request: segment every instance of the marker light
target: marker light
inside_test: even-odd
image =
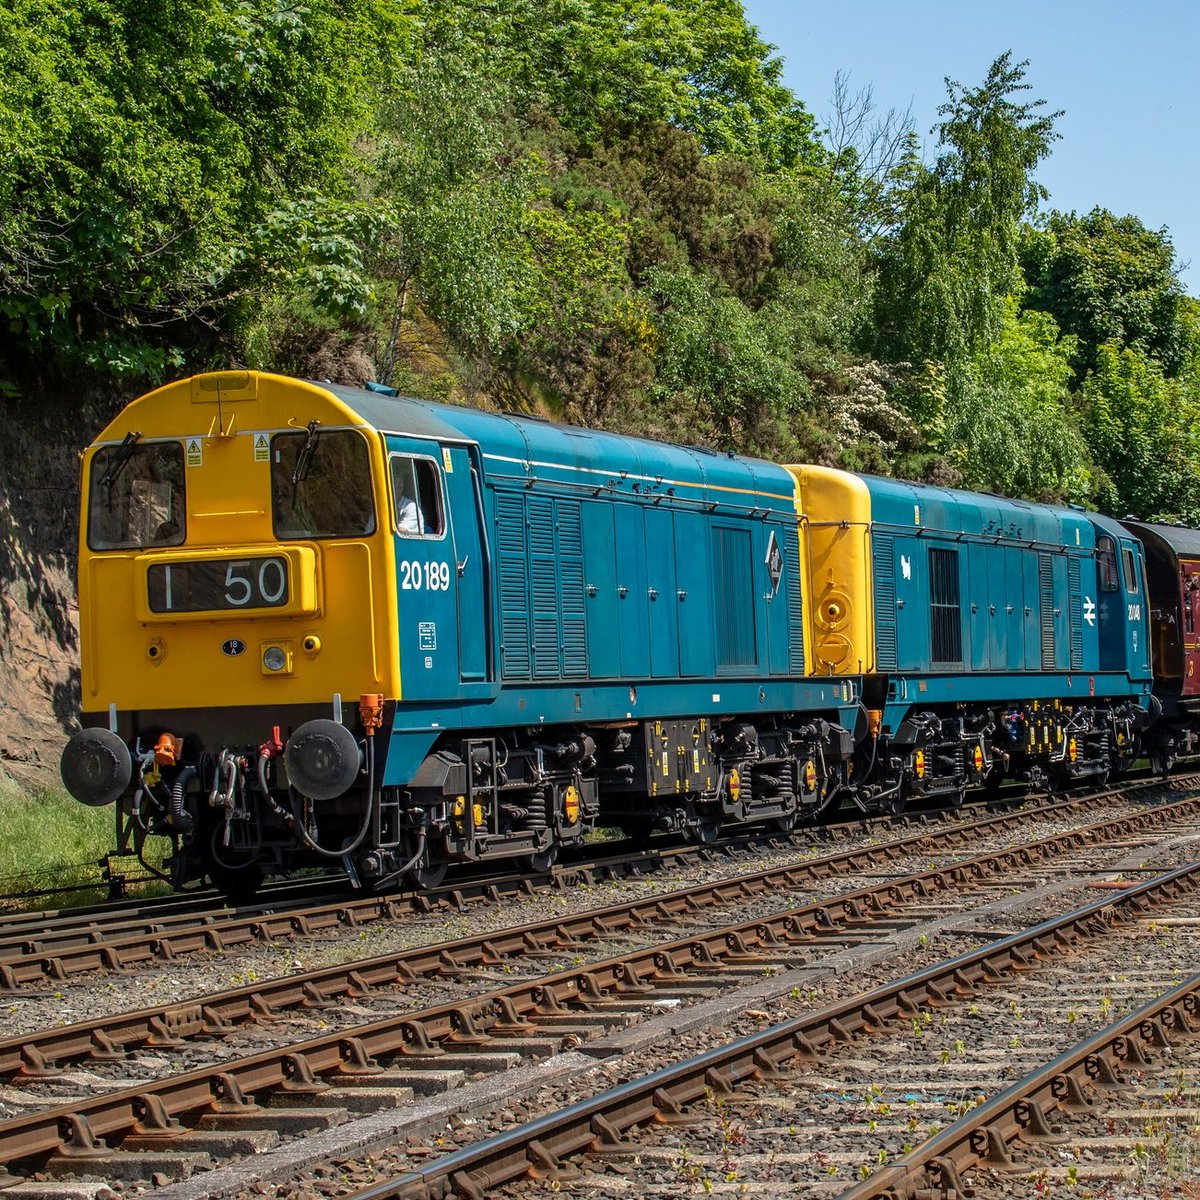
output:
[[[578,822],[580,814],[580,793],[574,785],[569,785],[566,790],[564,796],[564,814],[568,823],[573,825]]]

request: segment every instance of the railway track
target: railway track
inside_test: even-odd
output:
[[[965,895],[1009,892],[1014,874],[1067,858],[1075,871],[1104,837],[1120,846],[1193,817],[1200,800],[1193,798],[1025,845],[872,884],[848,894],[780,911],[775,896],[833,878],[838,868],[830,858],[728,880],[698,895],[664,896],[391,957],[347,964],[339,972],[313,973],[177,1006],[166,1006],[3,1043],[4,1067],[26,1104],[45,1106],[0,1124],[0,1162],[57,1174],[178,1178],[220,1159],[273,1151],[280,1131],[312,1134],[370,1110],[366,1140],[397,1119],[394,1107],[417,1091],[436,1105],[471,1076],[494,1079],[522,1062],[561,1052],[564,1042],[599,1057],[620,1052],[609,1035],[657,1011],[714,999],[737,982],[773,986],[772,975],[911,929],[935,911],[957,913]],[[243,1057],[227,1045],[250,1028],[257,1033],[290,1014],[338,1028]],[[863,871],[930,848],[930,834],[850,853],[842,868]],[[153,1069],[146,1057],[183,1060],[196,1037],[219,1040],[204,1067],[163,1078],[128,1079]],[[548,957],[559,968],[477,994],[479,984]],[[702,929],[702,911],[753,905],[763,910],[750,919]],[[86,1079],[58,1069],[83,1057],[91,1069]],[[623,939],[638,943],[606,958],[592,958]],[[375,1000],[391,1011],[382,1019],[362,1020]],[[449,1000],[421,1005],[437,987],[453,993]],[[990,818],[994,834],[1012,828],[1008,818]],[[205,1175],[210,1190],[229,1167]]]
[[[472,902],[496,903],[538,887],[561,888],[652,871],[700,856],[741,851],[788,841],[785,835],[741,832],[714,846],[667,845],[638,848],[629,843],[603,844],[539,877],[516,874],[468,876],[430,892],[398,892],[379,895],[344,894],[312,903],[308,884],[283,885],[265,902],[237,910],[207,907],[203,897],[165,897],[164,902],[76,914],[42,914],[0,923],[0,990],[60,982],[86,973],[130,969],[151,962],[173,961],[185,956],[349,930],[439,908],[460,912]],[[1200,782],[1200,775],[1170,781],[1148,780],[1031,809],[1013,810],[961,826],[963,830],[996,828],[996,821],[1017,823],[1030,816],[1087,811],[1113,802],[1114,797],[1150,798]],[[928,823],[958,818],[956,813],[873,818],[866,827],[877,832],[915,824],[921,831],[898,844],[911,844],[927,836]],[[852,825],[827,827],[820,836],[833,837],[863,828],[858,821]],[[792,845],[817,836],[811,829],[792,834]]]
[[[707,886],[637,899],[591,911],[276,978],[211,995],[0,1040],[0,1080],[37,1078],[70,1061],[118,1055],[128,1047],[143,1045],[173,1046],[185,1039],[227,1033],[238,1025],[280,1015],[288,1009],[318,1009],[383,988],[411,985],[418,980],[457,979],[470,972],[490,970],[525,961],[574,955],[585,946],[668,926],[682,927],[708,910],[795,894],[845,874],[859,873],[931,847],[928,835],[852,850],[711,883]],[[705,933],[687,944],[695,962],[715,961],[730,954],[760,953],[763,945],[780,944],[779,939],[819,938],[850,923],[898,917],[913,898],[928,900],[953,887],[963,891],[997,881],[1005,871],[1046,861],[1077,848],[1125,838],[1148,825],[1170,823],[1200,811],[1200,798],[1185,800],[1136,817],[1119,818],[919,873],[884,880],[837,897]],[[1010,818],[997,817],[946,831],[946,846],[962,847],[978,837],[1014,828]],[[656,960],[616,959],[606,968],[619,990],[624,972],[657,972]],[[576,981],[576,994],[595,994],[611,982],[594,977]]]
[[[965,1055],[964,1026],[1009,1014],[999,1022],[1010,1063],[1038,1056],[1055,1037],[1043,1034],[1025,1053],[1004,1026],[1035,1029],[1072,978],[1079,994],[1078,968],[1094,964],[1106,942],[1125,940],[1153,912],[1188,902],[1196,908],[1200,863],[1191,863],[976,950],[721,1046],[493,1136],[353,1194],[354,1200],[397,1200],[452,1195],[478,1200],[507,1189],[515,1196],[548,1190],[574,1197],[620,1194],[633,1163],[643,1195],[659,1180],[683,1193],[689,1181],[710,1193],[744,1194],[771,1185],[845,1200],[894,1200],[988,1194],[963,1185],[973,1167],[1023,1179],[1012,1195],[1037,1195],[1028,1187],[1052,1173],[1075,1184],[1060,1157],[1051,1169],[1013,1154],[1013,1142],[1028,1141],[1041,1151],[1074,1142],[1050,1125],[1062,1113],[1105,1126],[1114,1117],[1093,1095],[1134,1089],[1125,1073],[1142,1076],[1142,1091],[1122,1102],[1130,1125],[1153,1088],[1146,1076],[1178,1077],[1176,1048],[1200,1034],[1200,974],[1172,983],[1184,957],[1195,954],[1196,938],[1173,960],[1161,961],[1122,997],[1143,999],[1129,1014],[1071,1045],[989,1100],[976,1060],[956,1069],[955,1056]],[[888,1147],[903,1137],[925,1144],[896,1158]],[[1196,1103],[1195,1075],[1173,1095]],[[1101,1013],[1105,992],[1094,994]]]
[[[1097,1187],[1114,1180],[1148,1192],[1155,1157],[1162,1159],[1163,1173],[1180,1184],[1200,1177],[1200,1138],[1195,1123],[1195,1106],[1200,1094],[1200,974],[1193,974],[1180,984],[1166,988],[1138,1009],[1080,1041],[927,1140],[918,1150],[909,1152],[842,1195],[841,1200],[913,1200],[931,1193],[967,1195],[967,1179],[976,1195],[1002,1187],[1019,1176],[1037,1186]],[[1080,1148],[1090,1141],[1108,1151],[1128,1154],[1129,1164],[1092,1166],[1064,1163],[1062,1146]]]

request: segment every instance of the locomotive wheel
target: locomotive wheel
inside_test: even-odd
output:
[[[264,882],[264,871],[256,862],[240,868],[224,867],[214,862],[208,865],[208,874],[213,884],[227,899],[234,907],[251,903]]]
[[[799,815],[798,810],[783,816],[772,818],[767,821],[767,829],[771,832],[783,835],[789,835],[796,827]]]
[[[620,828],[626,837],[643,847],[649,844],[654,828],[652,821],[647,818],[640,819],[631,817],[622,821]]]
[[[720,833],[720,822],[716,820],[706,820],[702,819],[687,825],[685,829],[685,836],[691,842],[698,845],[709,845],[715,843]]]
[[[557,859],[559,848],[557,842],[551,842],[548,846],[525,857],[524,862],[529,871],[536,874],[543,874],[550,871]]]
[[[423,890],[433,889],[441,885],[447,873],[448,863],[436,863],[417,867],[412,872],[412,879],[416,886]]]

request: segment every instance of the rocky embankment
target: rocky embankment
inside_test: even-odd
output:
[[[78,706],[78,614],[75,577],[79,452],[124,398],[113,397],[105,402],[33,394],[0,399],[3,427],[0,433],[0,771],[29,786],[54,780],[64,734],[71,728]]]

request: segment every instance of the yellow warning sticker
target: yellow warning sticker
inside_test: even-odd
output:
[[[267,434],[263,432],[256,432],[252,433],[253,457],[255,462],[269,462],[269,440]]]
[[[202,466],[202,444],[200,438],[196,437],[187,438],[186,447],[186,461],[189,468]]]
[[[442,451],[442,456],[444,471],[448,474],[453,472],[453,466],[451,453],[449,448],[443,446]]]

